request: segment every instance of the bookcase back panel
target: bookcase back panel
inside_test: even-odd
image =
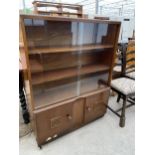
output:
[[[28,19],[30,20],[25,21],[25,24],[27,24],[26,29],[27,36],[29,47],[42,47],[59,46],[64,46],[71,45],[72,41],[72,34],[70,30],[71,28],[71,23],[69,22],[65,22],[62,24],[59,22],[52,22],[52,23],[47,21],[41,20],[32,20]]]

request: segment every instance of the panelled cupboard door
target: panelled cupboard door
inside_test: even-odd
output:
[[[68,101],[64,103],[58,105],[54,105],[48,108],[48,107],[41,110],[36,110],[34,113],[36,127],[37,141],[39,145],[43,144],[59,136],[82,126],[86,123],[90,122],[104,115],[106,111],[106,106],[105,106],[108,102],[109,92],[110,94],[110,90],[111,89],[107,88],[102,92],[101,92],[91,95],[77,99],[74,101]]]
[[[36,125],[37,141],[39,145],[49,141],[63,134],[68,132],[74,128],[80,127],[83,121],[83,101],[85,100],[77,100],[73,102],[69,102],[65,104],[59,105],[54,107],[54,106],[48,109],[40,111],[34,113],[35,117]]]
[[[110,90],[108,87],[105,91],[100,93],[96,94],[86,97],[85,108],[85,120],[84,118],[85,123],[91,122],[92,121],[104,115],[106,111],[106,104],[107,106],[109,96]]]

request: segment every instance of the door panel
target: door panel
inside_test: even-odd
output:
[[[40,112],[36,113],[35,116],[36,120],[37,134],[37,140],[39,144],[45,143],[46,141],[51,140],[51,139],[56,137],[60,135],[58,134],[62,134],[68,130],[72,128],[73,124],[73,120],[72,111],[73,105],[72,103],[68,103],[57,107],[51,108],[47,110]]]
[[[86,98],[85,109],[85,123],[87,123],[94,120],[99,117],[103,116],[105,114],[106,110],[106,106],[105,106],[108,102],[109,94],[110,90],[108,89],[103,92],[90,96]]]

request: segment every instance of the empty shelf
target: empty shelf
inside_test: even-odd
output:
[[[48,47],[44,48],[46,47],[42,48],[41,47],[39,48],[30,48],[29,50],[29,54],[39,54],[54,53],[63,53],[67,52],[82,51],[93,50],[100,49],[104,49],[113,48],[113,45],[109,44],[111,45],[103,45],[99,44],[101,45],[87,45],[77,46],[61,47]]]
[[[32,84],[35,85],[41,84],[45,82],[55,81],[57,80],[61,80],[63,79],[72,77],[80,75],[84,75],[86,74],[99,72],[104,71],[108,71],[109,69],[109,67],[102,64],[98,64],[96,65],[91,65],[85,66],[79,69],[78,68],[74,68],[59,70],[44,72],[32,75]]]

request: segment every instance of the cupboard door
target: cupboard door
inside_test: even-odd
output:
[[[39,110],[35,112],[36,127],[37,133],[37,138],[38,144],[42,144],[57,137],[58,136],[68,132],[74,129],[78,128],[83,124],[84,112],[84,99],[78,99],[75,101],[71,102],[69,101],[68,103],[61,105],[57,105],[55,108],[54,106],[45,110],[40,110],[40,113]]]
[[[72,112],[73,108],[73,104],[72,103],[68,103],[60,106],[54,107],[48,109],[44,109],[37,112],[36,111],[34,115],[35,117],[36,124],[37,140],[38,144],[42,144],[66,132],[72,128],[73,126],[73,116]]]
[[[106,106],[105,106],[108,102],[109,94],[110,90],[109,88],[107,89],[103,92],[93,95],[86,97],[85,110],[85,123],[87,123],[94,120],[99,117],[103,116],[105,114],[106,110]]]

